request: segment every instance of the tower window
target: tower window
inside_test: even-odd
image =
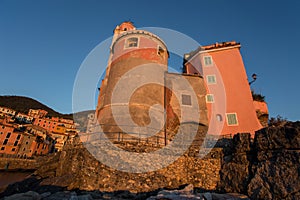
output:
[[[214,95],[212,94],[207,94],[206,97],[206,102],[209,103],[214,103]]]
[[[190,95],[186,95],[182,94],[182,105],[192,105],[191,98],[191,96]]]
[[[216,82],[216,76],[214,75],[208,75],[207,78],[207,83],[210,84],[215,84]]]
[[[157,51],[158,55],[159,55],[163,56],[165,51],[161,46],[158,46],[158,53]]]
[[[125,42],[125,48],[137,47],[138,45],[138,38],[134,37],[132,38],[128,38]]]
[[[226,115],[227,121],[227,125],[231,126],[238,125],[237,114],[235,113],[227,113]]]
[[[211,66],[213,62],[212,61],[212,57],[210,56],[204,56],[204,65],[207,66]]]

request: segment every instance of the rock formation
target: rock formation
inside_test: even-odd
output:
[[[0,198],[7,195],[9,200],[17,197],[26,199],[55,199],[59,198],[74,199],[147,199],[151,200],[160,199],[247,199],[247,197],[236,193],[247,195],[252,199],[300,199],[300,122],[290,122],[277,127],[272,126],[257,131],[253,143],[249,134],[243,133],[235,135],[233,139],[225,139],[218,142],[216,146],[223,147],[224,157],[219,148],[215,149],[203,159],[196,156],[200,152],[188,151],[171,165],[157,171],[142,173],[127,173],[112,169],[97,161],[78,141],[68,145],[63,151],[52,156],[39,159],[40,166],[33,177],[9,186],[4,193],[0,194]],[[141,148],[134,144],[125,146],[132,151]],[[182,185],[192,184],[183,189]]]
[[[225,192],[237,192],[245,194],[248,194],[251,199],[300,199],[300,122],[290,122],[278,127],[271,126],[271,127],[264,128],[256,132],[253,144],[250,143],[250,136],[247,134],[238,134],[233,139],[233,153],[225,156],[220,174],[221,178],[220,188]]]

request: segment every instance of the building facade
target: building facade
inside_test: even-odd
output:
[[[267,106],[265,102],[256,103],[253,99],[248,79],[240,51],[241,45],[234,41],[230,42],[226,42],[219,44],[218,43],[211,45],[199,47],[197,50],[185,55],[184,69],[187,74],[192,74],[203,73],[207,86],[211,86],[213,87],[222,82],[226,97],[224,100],[226,101],[226,108],[225,113],[217,113],[213,115],[211,111],[215,103],[212,99],[221,92],[217,90],[216,94],[212,94],[208,91],[209,96],[206,100],[208,109],[208,116],[210,120],[216,119],[220,121],[224,120],[224,125],[220,135],[232,135],[238,133],[249,132],[253,137],[255,132],[263,127],[262,124],[258,118],[257,113],[260,109],[264,113],[264,117],[268,117],[268,113]],[[209,134],[219,134],[213,132]]]
[[[199,132],[204,133],[204,129],[207,129],[207,111],[205,103],[205,98],[206,92],[202,76],[198,75],[180,74],[173,74],[168,72],[168,63],[169,53],[166,45],[161,38],[150,32],[136,29],[131,22],[125,22],[115,28],[105,77],[102,81],[96,111],[96,118],[100,124],[103,131],[110,139],[120,141],[120,133],[123,140],[133,140],[137,138],[145,138],[165,144],[172,140],[175,132],[178,128],[183,117],[181,111],[185,110],[186,119],[182,121],[185,123],[196,124],[196,132],[200,123],[204,128],[199,128]],[[192,85],[190,89],[180,84],[184,75],[185,84]],[[147,137],[148,132],[156,132],[155,136]],[[193,91],[199,92],[196,95],[192,96]],[[153,106],[154,105],[160,105],[163,109]],[[197,120],[192,119],[197,115]],[[167,114],[163,111],[167,109]],[[164,120],[168,123],[163,124]]]

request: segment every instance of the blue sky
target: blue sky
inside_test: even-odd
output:
[[[137,27],[162,27],[172,29],[183,33],[191,37],[203,45],[226,41],[236,40],[242,44],[241,52],[249,78],[253,72],[258,74],[258,79],[253,85],[253,89],[258,93],[265,94],[271,116],[281,115],[291,120],[300,120],[300,105],[299,80],[300,66],[298,61],[300,50],[300,12],[300,1],[243,1],[239,0],[231,1],[220,0],[216,1],[163,1],[159,0],[143,1],[102,1],[48,0],[36,1],[0,0],[0,68],[1,72],[0,85],[0,95],[20,95],[34,98],[62,113],[72,113],[72,95],[73,85],[77,71],[88,53],[102,41],[110,37],[115,26],[126,20],[132,20]]]

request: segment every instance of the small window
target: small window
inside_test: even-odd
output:
[[[223,119],[221,114],[217,114],[216,117],[217,121],[221,122]]]
[[[192,105],[191,98],[191,96],[190,95],[186,95],[182,94],[182,105]]]
[[[227,124],[230,126],[231,125],[238,125],[237,114],[235,113],[227,113],[226,116],[227,120]]]
[[[5,139],[3,143],[3,145],[6,145],[8,143],[8,139]]]
[[[23,148],[23,151],[25,151],[25,148]]]
[[[214,75],[208,75],[207,78],[207,83],[210,84],[215,84],[216,82],[216,76]]]
[[[28,143],[28,141],[26,141],[26,146]]]
[[[158,53],[157,51],[158,55],[163,56],[165,51],[161,46],[158,46]]]
[[[1,150],[5,150],[5,147],[1,147]]]
[[[20,134],[19,134],[16,139],[19,140],[21,136]]]
[[[8,132],[6,136],[6,138],[9,138],[11,136],[11,132]]]
[[[207,94],[206,97],[206,102],[209,103],[214,103],[214,98],[213,94]]]
[[[137,47],[138,45],[138,38],[134,37],[132,38],[128,38],[125,43],[125,48]]]
[[[12,151],[15,151],[17,149],[13,148],[12,147]]]
[[[14,146],[17,146],[18,145],[18,141],[15,141],[14,144]]]
[[[204,65],[207,66],[211,66],[213,62],[212,61],[212,57],[210,56],[204,56]]]

